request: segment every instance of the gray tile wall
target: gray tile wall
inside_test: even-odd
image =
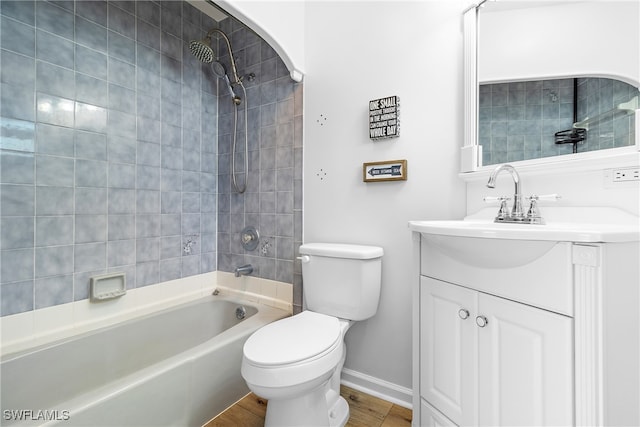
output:
[[[483,148],[483,164],[487,165],[513,161],[532,159],[571,153],[573,148],[572,144],[555,145],[554,132],[571,129],[573,122],[573,79],[555,79],[547,80],[479,85],[479,141]],[[578,121],[609,110],[619,103],[638,95],[638,89],[617,80],[594,78],[578,79]],[[598,126],[590,129],[584,143],[578,145],[578,152],[626,146],[634,143],[634,127],[633,116],[619,117],[610,117]]]
[[[1,316],[88,298],[89,276],[112,271],[126,271],[128,288],[150,285],[163,281],[216,270],[217,193],[217,83],[189,53],[186,42],[216,23],[187,3],[178,1],[1,1],[0,6],[1,31],[0,168],[0,247],[1,251],[0,310]],[[191,241],[189,254],[182,250]]]
[[[245,76],[246,98],[239,87],[234,90],[247,101],[248,119],[245,115],[243,103],[238,110],[238,132],[236,148],[236,170],[242,172],[237,175],[239,185],[247,181],[247,190],[242,194],[233,191],[231,183],[231,158],[234,130],[234,106],[224,87],[220,87],[218,130],[219,137],[218,154],[218,269],[230,273],[238,266],[248,263],[253,264],[255,276],[294,284],[294,304],[296,313],[302,309],[302,284],[299,262],[294,266],[295,255],[302,240],[302,85],[291,80],[288,71],[273,49],[245,26],[231,17],[220,22],[220,27],[229,37],[239,73]],[[257,250],[248,252],[242,249],[239,232],[246,226],[255,226],[261,235]],[[249,173],[244,174],[244,122],[247,118],[249,161]],[[219,40],[220,59],[230,73],[231,68],[225,42]]]

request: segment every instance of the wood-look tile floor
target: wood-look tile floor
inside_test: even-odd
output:
[[[363,393],[343,385],[341,389],[341,395],[349,402],[350,412],[350,418],[345,427],[410,427],[412,416],[411,410]],[[212,420],[203,427],[263,427],[266,410],[266,401],[250,393],[242,399]]]

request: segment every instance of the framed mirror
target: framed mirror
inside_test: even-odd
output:
[[[468,172],[504,162],[534,164],[602,157],[615,154],[637,153],[638,127],[637,120],[640,74],[640,1],[549,1],[499,0],[486,2],[465,12],[465,142],[463,146],[461,172]]]

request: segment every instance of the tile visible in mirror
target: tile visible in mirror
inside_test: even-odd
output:
[[[72,41],[38,29],[36,33],[36,57],[40,60],[48,62],[69,69],[74,69],[74,61],[75,45]]]
[[[5,149],[17,151],[33,152],[35,144],[35,123],[31,121],[26,121],[2,117],[0,117],[0,149]]]
[[[2,83],[0,87],[0,115],[5,118],[11,118],[26,121],[34,121],[35,115],[33,104],[33,85],[14,85]]]
[[[107,129],[107,109],[95,105],[77,102],[75,104],[76,113],[75,118],[75,127],[79,129],[102,133],[106,133]]]
[[[107,29],[88,20],[76,16],[75,25],[76,43],[106,53],[107,49]]]
[[[14,85],[23,85],[29,87],[35,87],[35,59],[28,57],[6,50],[2,50],[0,56],[1,54],[2,67],[0,71],[0,82],[7,83]]]
[[[102,0],[76,0],[76,14],[94,22],[101,25],[101,26],[106,27],[107,23],[107,2]]]
[[[107,162],[103,161],[86,160],[76,159],[75,185],[78,187],[107,187]]]
[[[84,103],[101,107],[108,107],[108,95],[107,82],[81,73],[75,73],[76,83],[76,100]]]
[[[32,216],[35,212],[35,187],[31,185],[22,185],[2,184],[0,188],[0,211],[2,216]]]
[[[107,160],[107,135],[102,133],[97,133],[79,130],[75,130],[75,143],[76,157],[80,159]]]
[[[69,158],[45,155],[36,155],[36,184],[59,187],[72,187],[74,182],[74,158]]]
[[[76,188],[75,193],[75,214],[101,214],[107,212],[107,200],[108,196],[106,188]]]
[[[15,151],[6,151],[2,150],[0,153],[0,182],[7,184],[34,184],[34,157],[32,153],[28,153]]]
[[[66,38],[73,41],[74,35],[74,15],[68,11],[52,4],[48,2],[38,1],[36,3],[36,21],[39,28]]]
[[[43,123],[38,123],[36,127],[36,151],[41,154],[48,154],[69,157],[73,157],[75,152],[74,141],[74,134],[73,129],[65,127],[50,125]]]
[[[107,56],[104,54],[95,50],[84,47],[80,45],[76,45],[75,62],[75,71],[103,80],[107,80],[108,75],[107,60]]]
[[[38,186],[36,189],[36,213],[38,216],[51,215],[68,215],[74,213],[74,188],[58,187]]]
[[[39,92],[62,97],[72,97],[75,93],[75,73],[69,69],[38,60],[36,63],[36,90]]]
[[[73,127],[74,123],[74,114],[75,108],[74,101],[64,98],[43,93],[38,93],[36,96],[37,103],[36,105],[38,122],[67,127]]]
[[[8,50],[28,56],[32,58],[35,57],[35,27],[1,16],[0,17],[0,23],[1,27],[0,32],[0,46],[4,49]]]

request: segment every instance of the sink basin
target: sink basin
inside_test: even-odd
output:
[[[547,221],[544,225],[504,223],[493,223],[494,209],[487,209],[461,220],[409,221],[409,227],[412,231],[421,233],[427,243],[449,257],[469,265],[484,268],[512,268],[524,265],[541,257],[554,248],[559,242],[594,243],[635,242],[640,241],[640,230],[638,217],[613,208],[546,208],[543,214]]]
[[[409,227],[412,231],[433,235],[516,240],[547,241],[562,241],[587,243],[606,242],[627,242],[640,240],[640,227],[638,217],[632,215],[613,208],[546,208],[544,212],[547,223],[542,225],[505,223],[493,223],[493,210],[483,210],[479,214],[458,220],[409,221]]]

